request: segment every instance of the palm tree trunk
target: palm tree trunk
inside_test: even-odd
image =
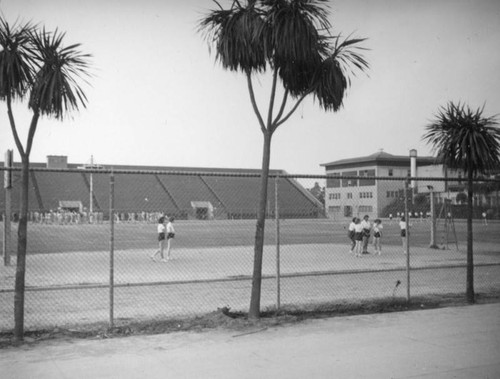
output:
[[[474,279],[474,275],[473,256],[473,229],[472,225],[473,213],[473,173],[471,168],[469,166],[468,175],[468,192],[467,215],[467,263],[466,286],[466,297],[467,301],[471,304],[475,302],[474,289],[473,283]]]
[[[18,241],[15,285],[14,308],[15,325],[14,328],[14,341],[22,341],[24,334],[24,306],[25,284],[26,259],[27,243],[28,202],[29,180],[29,158],[25,153],[22,157],[21,182],[21,190],[20,213],[18,228]]]
[[[254,262],[252,282],[251,298],[249,312],[249,319],[258,319],[260,316],[260,309],[261,289],[264,236],[268,188],[268,180],[270,161],[271,139],[272,133],[269,131],[263,131],[264,138],[263,155],[261,175],[261,180],[260,197],[255,236],[254,255]]]

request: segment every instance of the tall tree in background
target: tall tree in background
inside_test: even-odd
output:
[[[466,290],[466,298],[469,303],[473,303],[475,299],[473,281],[473,229],[472,225],[473,211],[473,180],[480,174],[484,174],[500,165],[500,131],[496,117],[483,117],[483,108],[474,111],[464,104],[449,102],[446,106],[439,109],[434,121],[426,127],[426,132],[423,137],[433,148],[444,165],[451,168],[462,169],[467,176],[467,267]]]
[[[88,75],[88,61],[89,55],[83,54],[78,50],[79,44],[63,47],[64,34],[57,31],[51,33],[27,23],[10,25],[6,20],[0,17],[0,100],[6,101],[8,118],[16,146],[21,158],[21,191],[18,232],[18,241],[15,284],[14,315],[15,319],[14,338],[19,341],[23,339],[24,331],[24,298],[27,240],[28,202],[30,154],[39,120],[41,116],[53,117],[59,120],[63,120],[64,115],[71,110],[78,110],[80,106],[86,107],[87,100],[81,86],[83,78]],[[27,138],[24,145],[20,138],[20,134],[14,118],[12,101],[25,102],[32,113],[31,121],[27,131]]]
[[[321,204],[325,205],[325,187],[321,187],[318,182],[315,182],[314,186],[312,188],[308,189],[311,194],[319,201],[321,202]]]
[[[272,136],[279,126],[286,122],[306,97],[310,95],[314,96],[324,110],[336,112],[341,108],[345,92],[350,84],[350,76],[355,68],[364,71],[369,66],[357,50],[359,44],[364,39],[343,39],[330,33],[331,25],[328,18],[329,14],[327,0],[252,0],[244,1],[232,0],[229,9],[225,9],[215,0],[220,9],[210,11],[200,22],[200,30],[204,32],[209,43],[216,49],[216,60],[221,63],[224,69],[243,73],[246,78],[251,103],[263,135],[263,149],[260,194],[255,237],[253,275],[249,317],[255,319],[260,317],[261,282],[268,181]],[[262,114],[257,105],[253,83],[255,75],[267,72],[268,67],[272,77],[267,114]],[[281,92],[277,87],[281,81]],[[282,99],[277,99],[279,93]]]

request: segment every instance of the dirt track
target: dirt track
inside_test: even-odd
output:
[[[212,311],[224,305],[236,310],[247,309],[251,283],[252,247],[235,247],[200,249],[177,249],[173,260],[167,263],[156,263],[148,259],[149,251],[115,251],[114,279],[117,286],[114,293],[114,316],[118,321],[156,319],[177,316],[189,316]],[[281,246],[281,303],[294,305],[337,301],[348,307],[350,303],[361,299],[397,296],[406,297],[406,256],[402,254],[399,247],[386,246],[383,255],[357,258],[346,252],[345,245],[331,245],[320,244]],[[58,254],[33,255],[28,258],[26,305],[26,329],[108,321],[109,317],[109,252],[83,252],[64,255]],[[465,254],[452,250],[435,250],[412,247],[410,256],[412,268],[428,268],[411,271],[411,296],[436,293],[463,293],[465,286]],[[475,245],[475,264],[487,265],[475,269],[476,291],[500,291],[500,255],[491,253],[492,245]],[[1,268],[0,319],[0,332],[13,328],[13,294],[14,266]],[[275,247],[268,247],[265,252],[264,275],[270,277],[263,281],[262,307],[276,305]]]

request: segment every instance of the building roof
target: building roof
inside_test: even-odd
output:
[[[97,170],[101,169],[106,170],[112,169],[117,171],[121,170],[130,171],[162,171],[175,172],[198,173],[231,174],[256,175],[260,175],[262,169],[236,168],[197,167],[165,166],[137,165],[109,164],[96,164],[66,163],[66,168],[72,170],[79,169],[83,170],[88,169]],[[40,169],[49,168],[47,163],[41,162],[30,162],[30,168],[35,169]],[[270,175],[289,175],[284,169],[270,169],[269,171]],[[13,167],[17,168],[21,168],[21,162],[13,161]],[[4,167],[4,162],[0,160],[0,166]],[[61,167],[57,167],[57,169],[61,169]]]
[[[319,164],[327,169],[336,168],[342,168],[355,167],[363,165],[397,166],[410,166],[410,160],[409,156],[399,156],[390,154],[381,150],[373,154],[366,156],[344,159],[322,164]],[[425,156],[421,157],[417,156],[417,165],[428,165],[436,163],[436,158],[431,156]]]
[[[62,208],[78,208],[82,207],[82,202],[78,200],[60,200],[59,202],[59,206]]]

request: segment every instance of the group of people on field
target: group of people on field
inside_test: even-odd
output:
[[[159,248],[155,252],[150,258],[154,261],[158,261],[157,257],[159,257],[159,261],[166,262],[171,259],[171,253],[173,240],[175,236],[175,230],[173,224],[175,220],[174,217],[161,216],[158,220],[157,228]],[[166,242],[166,259],[164,254],[165,247]]]
[[[381,240],[383,227],[381,219],[375,219],[373,225],[371,223],[368,215],[365,215],[362,220],[358,217],[354,217],[348,227],[348,236],[351,241],[349,252],[355,254],[356,257],[360,257],[365,254],[369,254],[368,247],[370,238],[373,237],[374,255],[380,255],[382,251]],[[401,230],[401,236],[403,247],[403,252],[406,252],[406,231],[407,227],[405,218],[403,215],[400,219],[399,225]]]

